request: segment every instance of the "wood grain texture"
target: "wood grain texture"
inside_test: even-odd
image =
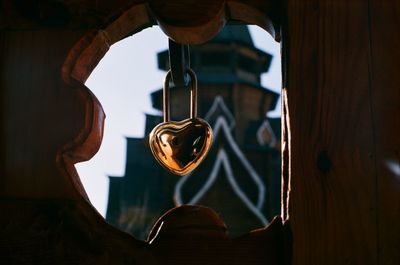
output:
[[[146,26],[158,24],[169,37],[180,43],[197,44],[206,42],[216,35],[222,28],[228,20],[243,21],[250,24],[257,24],[279,40],[280,8],[279,1],[270,0],[266,1],[214,0],[201,1],[185,0],[147,0],[91,1],[80,0],[76,1],[31,1],[23,0],[17,1],[5,0],[0,3],[0,28],[11,29],[38,29],[45,28],[52,29],[56,28],[71,29],[101,29],[118,19],[123,22],[125,29],[129,28],[129,20],[135,20],[138,13],[133,13],[128,9],[134,9],[138,6],[144,7],[147,17]],[[127,11],[130,15],[121,20],[121,15]],[[131,30],[130,34],[135,33]]]
[[[155,23],[154,14],[162,15],[168,8],[160,10],[143,1],[16,1],[6,0],[0,2],[0,50],[1,114],[0,139],[1,143],[0,192],[0,211],[7,214],[0,214],[0,264],[198,264],[205,260],[210,264],[266,264],[290,264],[290,229],[277,217],[269,227],[247,234],[239,239],[217,238],[206,229],[189,236],[179,228],[175,230],[161,228],[160,233],[171,237],[155,237],[152,243],[140,241],[108,225],[90,204],[74,167],[77,162],[90,159],[97,151],[101,141],[105,116],[100,104],[84,83],[91,72],[112,44]],[[218,9],[212,8],[205,3],[199,4],[198,15],[194,21],[185,19],[174,25],[174,32],[179,36],[184,36],[189,24],[196,27],[188,29],[195,36],[197,31],[208,32],[188,39],[189,42],[203,42],[214,36],[222,26],[219,21],[239,18],[250,23],[257,22],[267,28],[272,22],[266,15],[265,1],[237,1],[229,7],[226,1],[218,1]],[[193,232],[200,227],[208,226],[210,216],[215,216],[210,220],[220,225],[224,223],[210,210],[201,209],[194,219],[185,210],[176,221],[162,220],[173,226],[179,224]],[[178,3],[173,17],[178,18],[186,10],[190,13],[195,3],[188,1],[167,1],[167,5]],[[208,25],[218,24],[209,30]],[[213,16],[215,9],[220,16]],[[162,18],[172,15],[167,12]],[[151,1],[160,4],[165,1]]]
[[[400,25],[400,1],[374,1],[369,1],[370,7],[370,83],[370,104],[374,133],[374,155],[375,173],[377,177],[376,185],[378,214],[377,219],[378,257],[379,264],[400,264],[400,167],[400,78],[399,73],[400,51],[400,36],[398,32]]]
[[[78,89],[74,90],[65,84],[61,78],[61,67],[66,55],[80,36],[81,32],[65,31],[44,31],[2,31],[0,37],[1,78],[2,82],[1,96],[3,100],[1,107],[3,128],[1,133],[2,147],[6,154],[4,165],[1,169],[1,178],[0,197],[9,197],[43,198],[47,197],[72,199],[77,196],[76,189],[83,191],[80,185],[76,186],[63,177],[57,167],[56,158],[59,150],[85,127],[85,104],[92,104],[88,95]]]
[[[5,0],[0,2],[0,54],[1,114],[0,208],[2,213],[0,217],[0,264],[85,264],[89,263],[104,264],[290,264],[291,245],[288,225],[278,218],[268,227],[234,240],[214,231],[198,230],[198,225],[210,224],[208,217],[216,216],[207,210],[199,210],[201,216],[192,216],[185,211],[181,218],[185,229],[173,226],[180,223],[169,215],[159,220],[173,225],[160,228],[160,235],[151,242],[141,242],[107,225],[88,202],[73,165],[78,161],[88,159],[96,152],[101,140],[104,115],[100,105],[83,83],[112,44],[158,21],[169,36],[181,42],[200,43],[212,38],[229,18],[259,25],[274,35],[279,24],[280,9],[276,1],[181,1],[139,1],[133,0],[105,1],[17,1]],[[400,205],[399,154],[400,116],[399,33],[400,6],[395,0],[312,1],[288,0],[284,41],[284,101],[283,170],[284,190],[283,217],[290,221],[293,232],[293,264],[400,264]],[[211,218],[214,225],[221,226],[222,220]]]
[[[183,206],[171,210],[161,217],[154,226],[149,236],[149,246],[157,261],[161,264],[236,264],[290,264],[290,233],[287,226],[283,224],[281,218],[277,217],[265,228],[253,231],[246,235],[233,239],[228,238],[225,224],[215,212],[208,208],[199,206]]]
[[[399,93],[400,81],[398,73],[398,35],[395,29],[398,24],[398,4],[388,1],[312,1],[288,0],[288,27],[284,37],[289,52],[287,82],[284,93],[286,111],[285,122],[289,131],[287,142],[289,152],[290,196],[288,210],[293,232],[293,264],[399,264],[398,253],[400,238],[399,228],[400,212],[399,178],[387,168],[387,160],[399,164],[399,115]]]
[[[75,264],[146,264],[153,265],[158,264],[144,242],[140,242],[105,223],[99,216],[94,214],[87,203],[77,201],[60,199],[22,199],[12,198],[6,199],[0,198],[0,209],[8,215],[0,214],[0,264],[60,264],[64,265]]]
[[[255,24],[265,29],[273,36],[279,40],[279,31],[275,30],[279,27],[280,19],[280,5],[276,4],[278,1],[230,1],[222,0],[214,1],[210,0],[204,1],[182,0],[160,1],[153,0],[149,2],[150,9],[158,23],[163,30],[167,35],[178,43],[193,44],[198,44],[206,42],[216,35],[222,28],[228,20],[244,21],[249,24]]]
[[[16,199],[0,199],[0,208],[9,214],[0,216],[0,263],[5,264],[134,264],[154,265],[159,264],[256,264],[286,265],[290,264],[290,235],[287,225],[282,224],[280,217],[275,218],[268,227],[255,231],[236,239],[227,238],[225,224],[214,211],[203,207],[193,206],[186,206],[173,209],[161,218],[155,226],[148,242],[141,242],[101,221],[98,216],[94,215],[85,203],[68,200],[60,200],[38,199],[34,200]]]

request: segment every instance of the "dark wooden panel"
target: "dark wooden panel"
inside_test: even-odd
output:
[[[0,28],[13,29],[38,29],[49,28],[53,29],[57,28],[81,29],[88,29],[99,28],[108,23],[117,15],[122,11],[133,5],[142,3],[147,1],[141,0],[120,0],[110,1],[106,0],[92,1],[78,0],[70,1],[66,0],[62,1],[42,0],[30,1],[32,0],[2,0],[0,3]]]
[[[209,22],[211,20],[215,19],[215,17],[220,11],[223,7],[226,1],[224,0],[205,0],[201,1],[191,0],[172,0],[168,1],[150,0],[149,2],[152,9],[160,20],[161,21],[172,26],[180,26],[184,24],[186,26],[184,27],[199,26]],[[179,10],[181,12],[176,12]]]
[[[0,215],[0,264],[144,264],[148,265],[163,264],[192,264],[196,265],[209,264],[259,264],[286,265],[290,264],[290,235],[287,225],[283,225],[280,218],[275,218],[269,227],[255,231],[236,239],[229,239],[226,234],[225,225],[215,212],[205,208],[193,206],[177,208],[168,213],[176,218],[161,218],[153,230],[149,242],[141,242],[107,224],[91,211],[87,204],[70,200],[60,200],[38,199],[34,200],[14,199],[0,199],[0,208],[9,215]]]
[[[376,1],[372,0],[370,4],[370,19],[371,40],[370,44],[371,54],[371,90],[370,94],[371,100],[371,110],[373,117],[375,154],[373,158],[376,168],[377,180],[376,187],[378,194],[377,200],[378,214],[377,222],[378,230],[378,254],[379,264],[400,264],[400,171],[400,77],[399,73],[400,51],[400,37],[399,33],[400,23],[400,2],[395,0]]]
[[[60,264],[64,265],[77,264],[119,264],[141,264],[152,265],[156,263],[145,243],[136,240],[130,236],[111,227],[99,218],[86,203],[69,200],[39,199],[8,199],[0,198],[0,208],[3,214],[0,215],[0,264],[12,265],[17,264]]]
[[[215,36],[225,24],[227,20],[244,21],[250,24],[257,24],[278,38],[280,18],[280,8],[279,1],[270,0],[266,1],[220,0],[195,1],[191,0],[127,0],[109,1],[105,0],[95,1],[80,0],[76,1],[49,1],[5,0],[0,2],[0,28],[11,29],[97,29],[104,28],[122,15],[131,8],[143,6],[149,18],[147,23],[152,25],[159,24],[166,34],[178,42],[195,44],[204,42]],[[132,20],[134,15],[125,19]],[[135,33],[132,27],[130,34]]]
[[[74,90],[65,84],[61,77],[61,67],[66,55],[82,33],[71,31],[36,31],[2,31],[0,37],[1,79],[1,96],[3,100],[1,105],[2,121],[3,125],[1,133],[2,148],[5,153],[4,167],[1,168],[1,176],[0,197],[25,197],[42,198],[46,197],[61,198],[74,198],[76,194],[75,188],[81,189],[79,183],[74,187],[57,168],[57,155],[64,145],[73,140],[80,130],[85,127],[85,109],[88,105],[93,105],[90,94],[79,89]]]
[[[182,238],[180,229],[169,231],[172,236],[162,243],[159,236],[152,242],[142,242],[109,226],[90,204],[73,165],[79,161],[90,159],[97,150],[101,142],[104,114],[100,104],[83,84],[93,69],[112,44],[154,23],[153,13],[147,11],[149,6],[139,1],[5,1],[0,2],[0,41],[1,123],[0,211],[7,214],[0,214],[0,263],[13,264],[177,264],[197,264],[201,261],[214,264],[266,264],[288,264],[290,259],[290,240],[288,227],[278,218],[268,227],[234,240],[224,237],[217,241],[212,235],[202,232]],[[173,33],[192,42],[209,40],[221,27],[226,18],[241,19],[267,27],[270,20],[265,16],[264,1],[236,1],[232,6],[217,0],[218,8],[189,1],[167,1],[167,5],[179,4],[171,15],[168,11],[165,15],[184,18],[173,29]],[[196,222],[203,219],[187,219],[181,216],[187,222],[173,222],[188,227],[203,225]],[[192,11],[199,14],[190,21],[182,15],[189,15]],[[188,38],[186,25],[197,25],[189,29],[193,36]],[[167,12],[154,7],[157,14]],[[207,216],[209,210],[201,212]],[[197,31],[205,33],[195,35]],[[178,250],[175,245],[183,247]]]
[[[228,238],[225,224],[215,212],[208,208],[199,206],[184,206],[172,209],[159,219],[152,229],[149,238],[149,246],[157,261],[161,264],[191,264],[201,265],[206,264],[210,265],[217,264],[247,264],[251,265],[266,264],[276,265],[280,264],[285,265],[290,264],[290,232],[287,225],[283,224],[281,218],[277,217],[265,228],[253,231],[246,235],[233,239]]]
[[[377,264],[377,205],[374,133],[374,127],[370,105],[371,100],[369,80],[369,8],[367,1],[316,1],[288,0],[288,37],[287,41],[289,56],[286,64],[288,68],[285,102],[289,116],[285,117],[289,132],[289,147],[290,193],[289,212],[293,233],[293,264]]]

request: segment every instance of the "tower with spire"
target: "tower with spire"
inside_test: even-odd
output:
[[[127,138],[127,153],[125,177],[110,177],[109,197],[106,221],[144,240],[156,219],[169,209],[182,204],[198,204],[210,207],[217,211],[226,223],[230,235],[234,237],[253,229],[266,225],[280,210],[280,118],[267,118],[266,113],[275,108],[279,95],[261,85],[261,74],[267,72],[270,66],[272,56],[255,47],[247,27],[242,25],[226,26],[223,31],[208,43],[191,47],[191,67],[196,72],[198,80],[198,116],[208,121],[213,129],[214,139],[209,153],[201,165],[194,171],[182,177],[175,176],[163,169],[152,156],[148,143],[148,135],[152,128],[162,121],[162,116],[146,114],[145,138]],[[189,89],[181,87],[171,88],[171,120],[181,120],[189,117]],[[168,50],[158,53],[158,67],[165,71],[169,69]],[[162,89],[151,93],[152,104],[155,109],[162,111]]]

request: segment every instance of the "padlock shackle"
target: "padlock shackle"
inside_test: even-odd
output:
[[[187,67],[186,71],[190,78],[190,87],[191,85],[190,96],[191,99],[190,104],[190,118],[193,119],[197,117],[197,78],[195,73],[192,69],[188,68]],[[171,79],[172,74],[171,70],[169,70],[166,75],[164,82],[163,93],[163,108],[164,122],[169,122],[170,120],[170,99],[169,86]]]

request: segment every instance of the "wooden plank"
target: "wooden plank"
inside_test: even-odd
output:
[[[86,118],[84,109],[93,103],[89,98],[89,94],[66,85],[61,78],[61,67],[67,54],[82,33],[70,31],[39,31],[2,31],[0,37],[1,78],[2,82],[1,97],[3,101],[1,105],[2,121],[3,125],[1,133],[2,147],[5,157],[4,167],[0,168],[1,174],[0,197],[51,198],[75,198],[77,187],[83,194],[78,177],[70,182],[68,178],[62,175],[58,168],[56,161],[58,153],[85,126]],[[74,180],[77,185],[73,187]]]
[[[217,243],[214,236],[202,232],[179,240],[180,231],[167,231],[173,234],[163,245],[152,245],[148,242],[142,242],[109,226],[88,202],[78,176],[73,166],[76,162],[90,158],[97,150],[101,141],[104,114],[99,103],[86,87],[82,84],[111,44],[149,25],[150,18],[143,12],[148,8],[141,5],[140,12],[122,13],[140,1],[81,1],[40,1],[36,3],[3,1],[0,5],[11,9],[0,9],[0,28],[5,29],[0,32],[1,127],[0,208],[2,213],[0,217],[0,263],[9,264],[144,264],[201,264],[202,259],[211,264],[224,264],[224,260],[231,264],[288,264],[290,240],[287,235],[287,230],[279,217],[268,227],[234,240],[225,237]],[[268,20],[262,15],[264,11],[250,5],[264,6],[264,1],[253,0],[244,13],[236,10],[235,14],[251,21],[249,10],[256,10],[262,22]],[[213,11],[203,4],[198,19],[207,23],[214,23]],[[183,4],[170,15],[174,17],[187,9],[190,14],[191,1],[169,1]],[[182,20],[175,32],[182,37],[189,21]],[[199,218],[183,224],[188,227],[198,224]],[[212,31],[202,37],[203,42],[213,36]],[[182,249],[174,248],[174,244],[181,245]],[[225,15],[226,9],[218,11]]]
[[[284,226],[280,217],[276,217],[266,228],[255,230],[238,238],[230,239],[227,234],[227,229],[224,223],[218,215],[212,210],[207,207],[187,205],[172,209],[162,216],[153,227],[149,237],[149,247],[157,260],[161,264],[190,264],[197,265],[208,264],[212,265],[221,264],[230,264],[237,265],[242,264],[257,265],[261,264],[282,265],[286,265],[290,264],[290,250],[288,242],[288,228]]]
[[[399,73],[400,51],[400,36],[398,31],[400,27],[400,2],[395,0],[370,0],[370,23],[371,37],[370,41],[371,57],[371,110],[373,117],[375,154],[373,158],[376,165],[377,183],[376,181],[378,211],[377,226],[379,264],[400,264],[400,149],[400,77]]]
[[[208,41],[218,33],[229,19],[237,21],[245,21],[250,24],[256,24],[268,31],[271,35],[275,36],[275,30],[278,26],[280,21],[279,5],[273,0],[264,1],[256,0],[247,1],[241,0],[205,0],[201,1],[187,0],[120,0],[111,2],[106,0],[92,1],[81,0],[75,1],[17,1],[5,0],[0,3],[0,28],[13,29],[63,29],[99,29],[119,18],[126,11],[137,6],[142,6],[151,18],[147,22],[147,26],[158,24],[170,38],[174,39],[178,42],[196,44]],[[135,14],[131,13],[125,20],[135,19]],[[137,29],[131,28],[129,34],[133,34]]]
[[[284,123],[288,125],[289,135],[289,150],[290,192],[289,213],[293,234],[293,264],[377,264],[376,189],[376,179],[374,161],[374,130],[369,102],[371,98],[369,91],[369,58],[368,1],[321,1],[288,0],[288,44],[289,50],[287,85],[285,89],[287,110],[289,116]]]
[[[141,264],[152,265],[159,264],[154,261],[153,255],[143,242],[138,241],[129,235],[117,230],[104,222],[85,203],[68,200],[40,199],[8,199],[0,198],[0,208],[4,214],[0,214],[0,264],[14,265],[27,264],[98,264],[102,265],[109,264]]]

